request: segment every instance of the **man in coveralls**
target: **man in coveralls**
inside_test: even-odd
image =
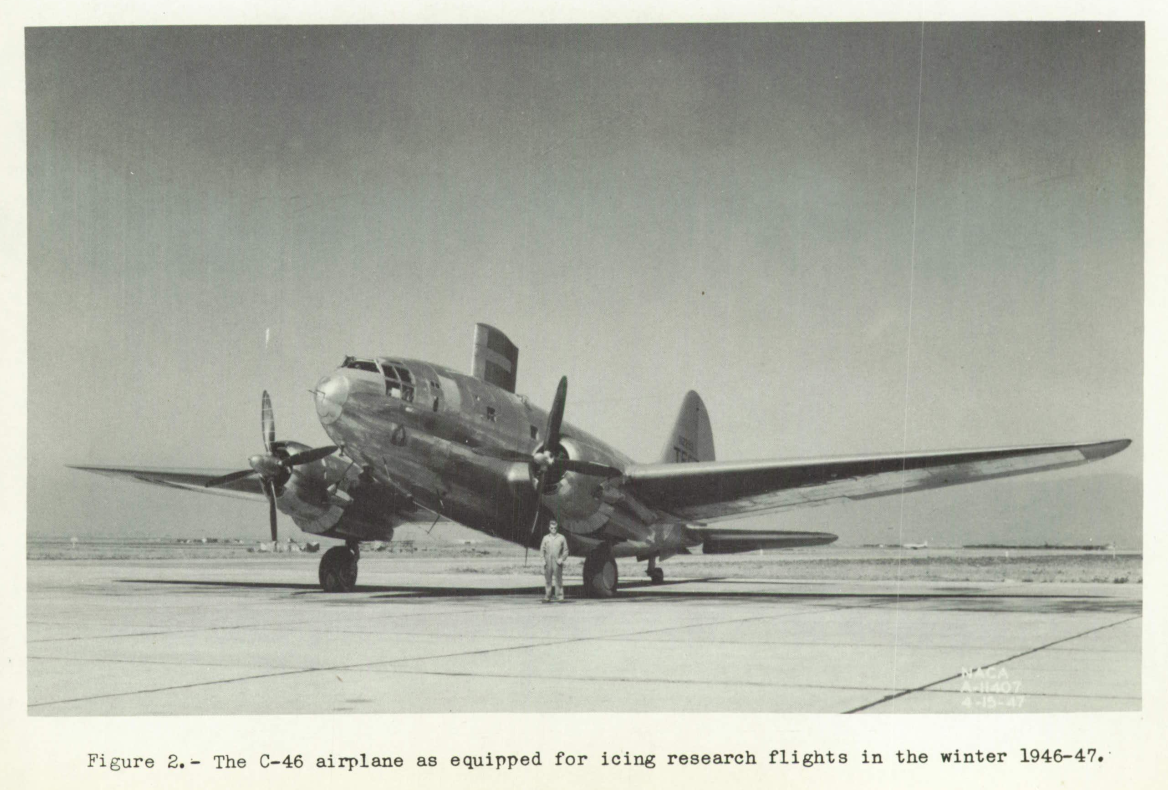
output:
[[[563,565],[569,555],[569,550],[567,542],[564,536],[558,533],[558,525],[555,519],[551,519],[548,526],[549,532],[543,539],[541,545],[541,553],[543,558],[545,574],[545,593],[544,602],[552,601],[553,581],[555,592],[555,600],[561,603],[564,599],[563,588]]]

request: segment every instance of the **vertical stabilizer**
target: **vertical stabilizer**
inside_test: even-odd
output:
[[[711,461],[715,460],[715,454],[711,423],[705,406],[699,395],[693,391],[689,391],[685,396],[674,427],[666,444],[661,462],[668,463]]]
[[[472,363],[472,375],[504,390],[514,393],[516,384],[518,349],[505,334],[490,325],[477,323],[475,329]]]

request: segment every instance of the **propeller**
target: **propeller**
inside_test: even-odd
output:
[[[560,444],[561,430],[567,395],[567,377],[563,376],[559,383],[548,418],[543,444],[528,458],[534,480],[537,497],[536,508],[528,542],[525,546],[525,563],[527,556],[526,551],[536,534],[540,518],[539,499],[542,495],[549,480],[558,480],[563,473],[570,471],[597,477],[611,477],[623,474],[619,469],[603,464],[571,459],[564,447]]]
[[[255,475],[259,476],[262,487],[269,504],[269,518],[272,542],[277,541],[277,489],[283,486],[291,476],[293,467],[318,461],[336,452],[338,447],[329,445],[292,454],[287,453],[285,443],[276,441],[274,415],[269,394],[266,390],[262,393],[261,416],[261,432],[265,453],[249,456],[248,463],[251,468],[230,473],[207,481],[203,486],[210,488]]]

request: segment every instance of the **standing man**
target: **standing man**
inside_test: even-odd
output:
[[[541,551],[544,563],[545,577],[545,595],[544,602],[552,601],[553,583],[555,591],[556,601],[560,602],[564,601],[563,586],[563,565],[569,555],[569,549],[565,537],[558,533],[558,524],[554,518],[549,521],[549,532],[543,539],[541,545]]]

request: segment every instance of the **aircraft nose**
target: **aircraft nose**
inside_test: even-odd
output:
[[[341,415],[343,407],[349,396],[350,388],[348,378],[341,373],[334,373],[323,378],[318,382],[314,390],[317,414],[321,422],[326,425],[335,422]]]

